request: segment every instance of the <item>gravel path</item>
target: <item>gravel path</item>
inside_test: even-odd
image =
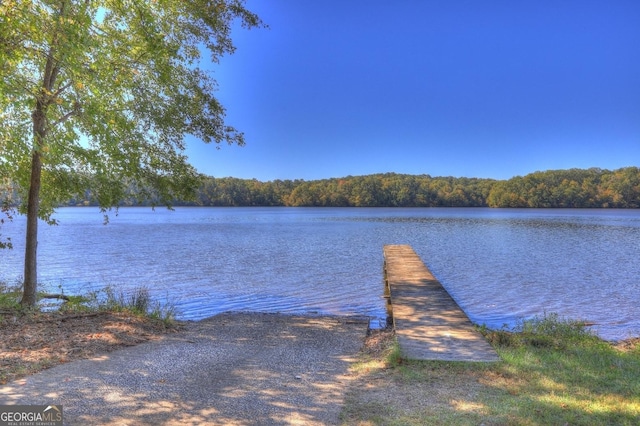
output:
[[[74,362],[56,367],[0,387],[0,404],[62,404],[66,425],[290,425],[337,425],[345,389],[348,381],[347,370],[363,344],[367,329],[367,320],[341,317],[316,317],[247,313],[226,313],[198,322],[189,323],[184,331],[167,336],[160,340],[113,352],[94,359]]]

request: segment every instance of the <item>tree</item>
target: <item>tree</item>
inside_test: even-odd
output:
[[[8,179],[17,184],[21,202],[18,211],[27,216],[25,263],[22,304],[30,306],[36,303],[37,275],[37,235],[38,217],[49,222],[56,206],[90,187],[90,198],[105,211],[115,206],[135,188],[138,196],[157,204],[192,197],[200,178],[184,155],[184,138],[188,133],[208,143],[244,144],[244,135],[224,122],[225,110],[213,95],[217,83],[203,67],[203,51],[216,64],[223,55],[235,51],[230,36],[232,25],[238,19],[245,28],[261,26],[259,18],[244,8],[244,0],[2,0],[0,7],[0,181]]]

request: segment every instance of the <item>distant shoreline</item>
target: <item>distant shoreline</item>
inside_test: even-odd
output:
[[[309,181],[302,180],[261,182],[254,179],[220,178],[205,177],[194,201],[188,202],[175,201],[174,205],[219,206],[359,207],[483,207],[506,208],[640,208],[640,167],[628,167],[612,171],[599,169],[577,169],[537,172],[522,177],[518,176],[505,181],[474,178],[434,177],[427,175],[410,175],[390,173]]]
[[[171,200],[171,206],[241,207],[480,207],[505,208],[603,208],[632,209],[640,208],[640,168],[633,166],[611,171],[597,168],[541,171],[505,180],[482,178],[452,177],[432,177],[428,174],[416,175],[389,173],[305,181],[301,179],[262,182],[255,179],[243,179],[230,177],[218,178],[204,176],[193,200]],[[163,204],[157,200],[143,198],[142,192],[135,190],[132,183],[131,196],[121,202],[119,206],[158,206]],[[89,190],[59,206],[98,206],[97,200],[93,199]],[[17,192],[9,196],[14,205],[20,204]]]

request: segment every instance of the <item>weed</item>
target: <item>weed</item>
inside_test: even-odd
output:
[[[571,346],[587,342],[591,342],[599,340],[586,326],[584,321],[574,320],[560,317],[557,313],[545,314],[530,319],[523,320],[516,326],[514,331],[510,331],[505,328],[501,330],[490,330],[485,325],[478,329],[492,345],[500,347],[513,347],[528,346],[536,348],[545,348],[566,349]]]
[[[19,303],[21,295],[21,285],[19,284],[10,285],[4,282],[0,282],[0,309],[6,309],[15,310],[19,308]]]
[[[399,345],[397,341],[395,341],[390,351],[387,356],[387,364],[392,367],[396,367],[402,365],[407,360],[403,356]]]
[[[170,326],[174,322],[177,312],[174,304],[169,302],[162,303],[152,298],[149,289],[143,286],[136,288],[132,291],[128,292],[121,291],[117,292],[111,287],[107,287],[102,290],[89,292],[85,295],[65,295],[61,285],[58,285],[59,293],[55,295],[47,295],[48,302],[39,304],[36,311],[84,312],[103,310],[117,312],[128,311],[134,314],[148,317],[152,319],[162,321],[166,326]],[[19,303],[22,291],[22,284],[10,285],[0,281],[0,310],[9,311],[16,313],[27,314],[28,310],[22,307]],[[41,297],[47,293],[40,293]]]
[[[158,301],[153,300],[147,287],[141,286],[127,293],[122,291],[116,292],[112,287],[108,287],[104,290],[106,297],[103,303],[105,309],[118,311],[127,310],[139,315],[143,315],[164,322],[167,326],[175,320],[176,310],[174,303],[167,303],[163,304]]]

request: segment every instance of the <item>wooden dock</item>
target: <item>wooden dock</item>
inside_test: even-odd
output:
[[[499,356],[473,325],[467,316],[440,283],[432,274],[410,245],[385,245],[384,249],[385,267],[385,284],[390,296],[393,323],[400,348],[406,358],[420,360],[467,361],[487,362],[499,361]]]

